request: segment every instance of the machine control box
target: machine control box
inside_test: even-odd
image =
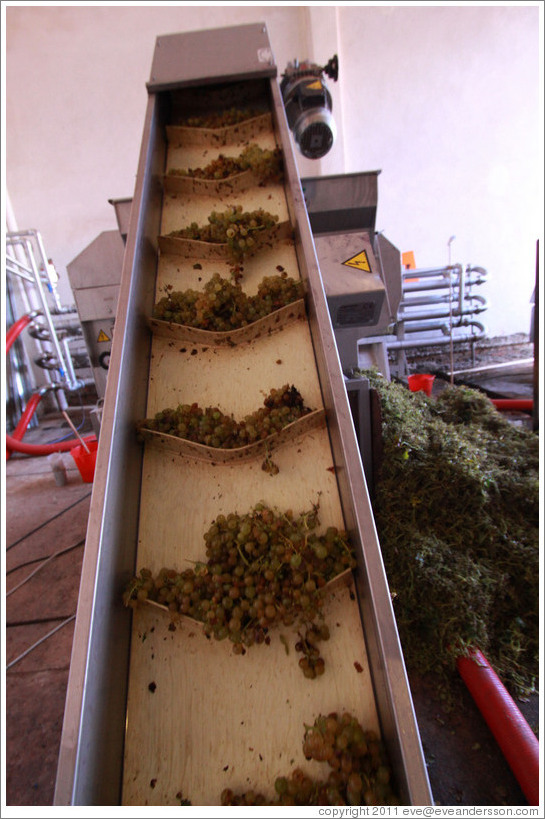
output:
[[[380,277],[368,231],[359,231],[353,233],[331,234],[322,234],[314,237],[325,291],[332,322],[334,328],[363,327],[377,324],[385,295],[384,285]]]

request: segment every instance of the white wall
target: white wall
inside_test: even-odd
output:
[[[344,7],[340,19],[341,66],[346,172],[381,168],[377,225],[402,251],[413,250],[419,267],[448,264],[448,240],[453,234],[452,262],[485,266],[492,280],[485,290],[491,306],[482,318],[494,335],[529,331],[530,302],[535,282],[536,241],[543,231],[543,155],[538,13],[538,7],[463,4],[448,7],[420,6],[370,8]]]
[[[414,250],[419,267],[447,263],[447,239],[454,234],[453,261],[487,266],[492,278],[486,293],[492,305],[484,317],[492,336],[528,331],[535,272],[535,245],[542,229],[542,144],[538,44],[540,4],[509,6],[311,5],[202,5],[2,6],[5,13],[6,61],[5,98],[6,182],[19,228],[38,228],[61,277],[61,296],[66,304],[72,302],[65,266],[102,231],[116,228],[115,212],[108,199],[132,196],[147,98],[147,88],[156,35],[251,22],[265,22],[280,74],[290,60],[310,58],[323,65],[336,52],[340,62],[339,83],[330,83],[339,137],[331,152],[317,164],[298,156],[301,176],[381,169],[377,225],[402,251]]]

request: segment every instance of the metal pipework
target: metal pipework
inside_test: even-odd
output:
[[[457,264],[452,266],[444,268],[437,268],[409,270],[402,270],[403,292],[411,292],[424,291],[430,289],[440,289],[451,286],[453,282],[453,272],[455,275],[455,280],[461,288],[483,284],[487,278],[487,271],[481,267],[471,267],[467,266],[464,273],[460,264]],[[432,283],[424,281],[427,279],[436,279],[441,278],[443,279]],[[471,276],[472,273],[477,273],[476,277]]]
[[[8,244],[13,246],[19,243],[25,250],[26,259],[30,261],[30,266],[26,266],[12,257],[8,256],[7,261],[8,265],[13,265],[31,276],[24,275],[20,276],[35,285],[37,277],[46,284],[55,302],[55,308],[61,311],[63,310],[56,289],[57,282],[53,279],[50,273],[50,266],[39,230],[28,230],[13,232],[8,234]],[[28,239],[36,243],[43,267],[43,271],[37,271],[34,263],[34,254],[31,247],[29,251]],[[14,269],[9,272],[16,272]]]
[[[47,284],[47,288],[54,301],[56,310],[62,313],[62,307],[55,289],[55,285],[48,273],[48,261],[40,233],[35,230],[25,230],[7,234],[8,246],[19,247],[23,250],[26,263],[21,262],[11,256],[7,256],[7,269],[33,285],[41,306],[40,310],[45,322],[32,336],[39,341],[45,341],[53,347],[53,352],[40,350],[41,355],[34,361],[42,368],[52,372],[57,371],[61,382],[65,382],[63,388],[73,391],[81,388],[82,384],[75,376],[71,359],[62,348],[52,318],[44,287],[44,278]],[[44,271],[43,276],[37,265],[32,242],[36,245]],[[58,399],[62,409],[66,409],[66,400],[61,392]],[[51,383],[55,383],[55,379],[51,379]],[[44,337],[47,332],[49,337]]]
[[[6,260],[6,264],[7,272],[11,273],[28,282],[34,285],[34,280],[31,274],[32,271],[26,266],[16,259],[12,257],[8,257]]]
[[[408,283],[404,282],[403,287],[403,292],[405,293],[418,292],[430,290],[444,289],[449,287],[449,282],[435,281],[437,282],[425,282],[421,283],[417,282],[410,282]],[[482,280],[469,279],[464,282],[465,286],[474,286],[483,283]]]
[[[74,325],[63,327],[56,331],[57,337],[62,341],[68,338],[82,338],[82,331],[80,326]],[[44,326],[35,322],[33,322],[29,327],[28,333],[34,338],[36,339],[45,341],[50,340],[50,331]]]
[[[412,302],[408,301],[400,304],[401,311],[398,315],[398,321],[404,323],[432,319],[447,318],[451,315],[448,310],[438,311],[434,311],[430,313],[424,312],[417,312],[413,313],[405,312],[406,306],[419,306]],[[468,308],[464,307],[461,312],[458,308],[453,309],[452,316],[469,315],[478,314],[485,311],[488,307],[488,302],[484,297],[477,295],[465,296],[465,301],[478,301],[478,307],[472,305]],[[448,299],[438,298],[435,304],[448,303]],[[426,304],[427,302],[423,301],[418,304]]]
[[[431,346],[441,345],[450,343],[450,338],[437,337],[432,339],[426,339],[400,340],[387,336],[383,336],[379,338],[386,343],[388,350],[399,350]],[[474,342],[479,341],[486,337],[487,333],[487,329],[481,322],[465,320],[461,326],[468,327],[477,328],[478,333],[469,335],[457,335],[455,339],[455,343]],[[366,339],[367,343],[370,340]]]
[[[403,280],[410,279],[415,279],[435,277],[441,275],[445,277],[449,276],[451,271],[458,269],[461,271],[461,265],[459,264],[444,267],[432,268],[427,268],[405,269],[402,272],[402,276]]]
[[[433,305],[434,304],[448,303],[450,301],[448,293],[441,295],[419,296],[400,300],[399,308],[402,309],[413,306],[419,306],[427,304]],[[487,305],[488,303],[486,298],[480,295],[474,294],[467,294],[463,297],[465,301],[474,300],[479,301],[483,305]]]
[[[402,298],[399,306],[398,319],[398,334],[408,332],[429,332],[438,331],[452,335],[452,328],[467,325],[467,321],[453,323],[453,319],[478,314],[486,310],[488,306],[487,300],[481,296],[470,293],[467,289],[485,282],[486,274],[484,268],[467,267],[464,273],[460,263],[443,268],[433,268],[421,270],[407,270],[402,272],[402,280],[403,294],[418,292],[429,294],[410,298]],[[438,310],[410,312],[412,308],[448,304],[448,310]],[[448,317],[450,321],[445,331],[445,324],[437,324],[437,320]],[[432,295],[431,291],[447,291],[440,295]],[[434,343],[430,338],[429,342],[424,341],[423,346]],[[478,276],[471,276],[474,272]],[[419,324],[413,322],[424,322]]]
[[[430,321],[408,326],[404,329],[408,333],[417,333],[435,331],[439,331],[446,335],[451,335],[451,329],[472,325],[472,320],[464,319],[451,325],[444,322],[433,322],[430,318]],[[433,345],[433,340],[429,340],[429,344]],[[455,340],[459,340],[456,337]]]

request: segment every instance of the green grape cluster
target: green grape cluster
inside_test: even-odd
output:
[[[264,149],[256,144],[249,144],[237,157],[231,157],[221,154],[205,166],[186,169],[180,169],[174,168],[169,171],[170,176],[181,176],[209,180],[221,180],[248,170],[252,170],[262,182],[281,182],[283,175],[282,151],[278,148],[270,149]]]
[[[244,327],[297,300],[304,297],[304,282],[290,278],[285,271],[280,274],[263,278],[255,295],[248,297],[237,280],[230,281],[216,273],[205,285],[203,291],[197,291],[191,288],[184,291],[176,291],[170,286],[165,287],[166,295],[159,300],[155,306],[153,316],[157,319],[217,332],[224,332]]]
[[[278,216],[270,213],[261,208],[251,211],[243,211],[242,205],[232,205],[222,212],[213,211],[208,217],[208,223],[200,226],[195,222],[184,228],[173,231],[167,235],[173,238],[182,238],[212,243],[226,244],[229,249],[231,258],[236,262],[240,262],[246,253],[251,252],[255,249],[260,232],[270,229],[275,226],[278,221]]]
[[[356,566],[346,531],[329,526],[323,535],[314,531],[319,523],[317,505],[296,517],[291,510],[279,513],[261,502],[246,514],[218,515],[204,535],[207,560],[181,572],[163,568],[155,578],[145,567],[126,587],[123,598],[125,605],[133,607],[147,599],[165,605],[174,616],[181,614],[202,622],[207,635],[218,640],[230,639],[235,654],[244,654],[249,646],[270,642],[269,630],[280,627],[313,628],[326,640],[330,633],[322,628],[324,588],[328,582],[341,573]],[[281,638],[288,652],[287,641]]]
[[[236,794],[230,789],[225,789],[221,795],[221,804],[226,806],[257,805],[398,805],[399,801],[392,784],[392,773],[384,745],[374,731],[364,730],[358,720],[347,711],[340,715],[332,713],[327,716],[320,715],[311,726],[306,728],[303,743],[303,753],[307,759],[326,763],[331,769],[326,781],[315,781],[298,767],[288,776],[278,777],[275,782],[275,799],[268,802],[263,795],[254,791]]]
[[[252,301],[260,317],[267,315],[275,310],[304,297],[304,286],[302,281],[291,278],[287,274],[279,265],[277,269],[281,271],[279,275],[273,275],[264,277],[258,287],[257,293]]]
[[[189,117],[182,122],[182,126],[204,128],[218,128],[230,126],[262,115],[265,111],[251,108],[240,109],[233,107],[226,110],[201,116],[195,116]]]
[[[159,412],[152,418],[148,418],[140,423],[139,427],[175,436],[210,447],[227,449],[249,445],[281,431],[284,427],[310,413],[310,409],[304,405],[303,398],[295,386],[287,384],[279,389],[272,389],[264,400],[262,407],[244,417],[240,422],[222,412],[216,407],[207,407],[203,409],[197,403],[189,404],[181,404],[176,408],[168,408]]]

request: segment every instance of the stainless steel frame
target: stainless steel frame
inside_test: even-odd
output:
[[[20,286],[16,297],[25,313],[36,313],[28,334],[34,339],[33,347],[37,356],[29,351],[31,368],[33,363],[38,366],[36,373],[44,377],[47,384],[54,386],[61,409],[66,409],[67,404],[64,392],[74,391],[83,387],[83,382],[76,377],[73,360],[68,344],[69,337],[75,338],[82,331],[78,326],[70,328],[61,328],[55,323],[54,318],[76,312],[75,309],[66,308],[61,305],[57,291],[57,283],[50,273],[48,259],[41,234],[36,229],[6,233],[6,253],[5,260],[8,283],[18,281]]]
[[[150,335],[145,321],[153,306],[162,187],[161,180],[165,158],[165,124],[168,108],[163,91],[148,87],[150,91],[123,268],[115,333],[112,349],[86,543],[54,803],[58,805],[120,805],[131,621],[129,611],[122,607],[120,593],[127,578],[134,572],[142,459],[142,449],[134,434],[134,423],[145,414],[148,370],[142,363],[150,360]],[[285,154],[288,204],[302,277],[307,281],[309,321],[345,519],[358,555],[357,589],[379,717],[404,804],[419,805],[432,804],[429,784],[353,422],[278,84],[267,61],[261,73],[269,87],[276,134]],[[197,85],[193,75],[187,85]],[[230,79],[235,75],[230,62]]]

